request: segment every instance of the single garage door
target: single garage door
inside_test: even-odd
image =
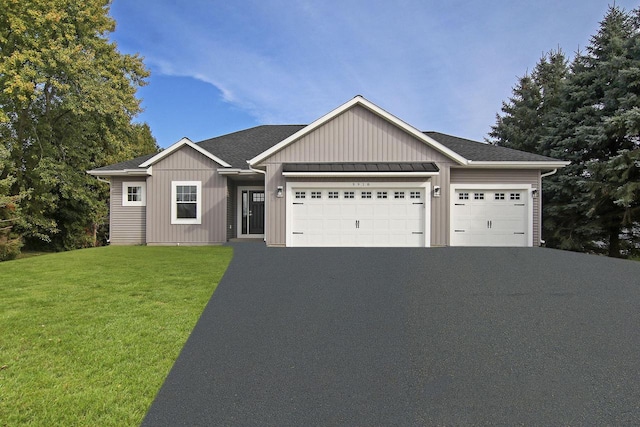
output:
[[[456,188],[452,193],[451,216],[451,246],[529,246],[529,201],[527,190],[493,190]]]
[[[292,198],[289,242],[291,246],[299,246],[396,247],[425,247],[425,221],[426,201],[424,188],[321,188],[302,188],[292,188],[290,195]]]

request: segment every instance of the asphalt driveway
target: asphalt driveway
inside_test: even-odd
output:
[[[396,425],[513,424],[564,425],[640,424],[640,263],[538,248],[324,249],[267,248],[258,243],[238,243],[232,263],[142,423],[147,426],[272,425]]]

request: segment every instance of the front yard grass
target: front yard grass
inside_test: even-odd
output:
[[[232,247],[138,247],[106,247],[54,254],[0,263],[0,425],[138,426],[232,258]]]

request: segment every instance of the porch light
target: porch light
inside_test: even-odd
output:
[[[283,186],[277,186],[276,197],[278,198],[282,198],[283,196]]]
[[[441,187],[439,186],[434,186],[433,193],[433,197],[437,198],[440,197],[441,191]]]

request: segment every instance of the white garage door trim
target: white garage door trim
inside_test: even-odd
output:
[[[363,190],[368,188],[377,189],[392,189],[396,188],[409,189],[414,188],[422,190],[424,194],[424,247],[429,247],[431,239],[430,233],[431,227],[431,181],[417,182],[372,182],[352,181],[344,182],[322,181],[315,181],[313,182],[290,182],[286,183],[286,244],[287,248],[293,246],[293,213],[294,193],[296,188],[313,188],[346,189]]]
[[[452,224],[452,217],[454,213],[454,208],[457,201],[455,197],[456,191],[461,190],[484,190],[488,191],[501,190],[510,190],[527,191],[527,246],[532,247],[533,245],[533,222],[533,211],[534,207],[533,198],[533,185],[529,184],[505,184],[475,183],[473,184],[450,184],[450,191],[449,239],[450,245],[454,238],[454,232]]]

